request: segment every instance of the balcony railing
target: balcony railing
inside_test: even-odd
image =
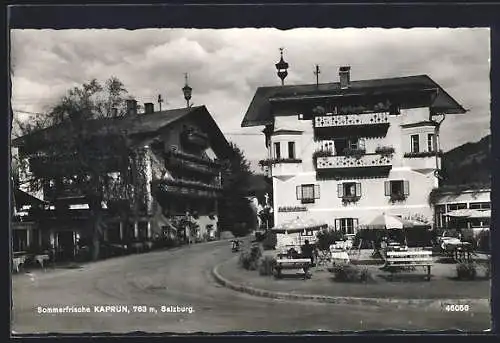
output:
[[[215,176],[219,174],[220,170],[219,168],[212,165],[208,165],[204,163],[196,162],[184,159],[172,155],[168,161],[168,166],[179,169],[184,170],[193,171],[198,173],[211,175]]]
[[[156,182],[157,189],[161,192],[167,194],[172,194],[184,196],[194,197],[213,198],[218,197],[222,188],[221,186],[214,185],[184,180],[163,180]]]
[[[209,140],[207,135],[201,132],[197,131],[185,131],[182,136],[183,142],[186,144],[191,145],[195,145],[204,148],[208,146],[209,144]]]
[[[340,115],[320,116],[314,117],[314,124],[315,128],[335,127],[352,126],[366,125],[385,124],[389,124],[389,117],[388,112],[379,112],[377,113],[370,113],[356,114]]]
[[[380,154],[367,154],[359,157],[355,156],[340,156],[318,157],[316,159],[316,170],[340,169],[361,168],[384,167],[392,167],[392,156],[384,156]]]
[[[206,165],[211,166],[215,168],[219,168],[223,165],[219,162],[211,159],[210,158],[199,155],[192,154],[177,150],[171,150],[166,153],[167,158],[168,157],[174,157],[183,160],[190,161]]]

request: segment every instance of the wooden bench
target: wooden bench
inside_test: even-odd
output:
[[[301,270],[304,275],[304,279],[309,278],[310,276],[309,270],[311,267],[312,263],[311,259],[307,258],[300,258],[290,259],[284,258],[286,259],[277,259],[275,269],[275,277],[280,278],[282,277],[282,270]]]
[[[432,251],[387,251],[385,264],[382,268],[390,271],[392,276],[395,271],[395,268],[416,267],[422,267],[427,268],[427,279],[429,282],[431,275],[431,268],[433,264]]]

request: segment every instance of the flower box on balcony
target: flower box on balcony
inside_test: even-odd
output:
[[[343,204],[355,203],[355,202],[359,201],[360,197],[361,196],[343,196],[342,199]]]
[[[333,152],[328,150],[318,150],[313,153],[313,159],[315,160],[320,157],[328,157],[333,156]]]
[[[303,206],[284,206],[278,208],[278,212],[304,212],[308,210],[307,207]]]
[[[435,151],[416,152],[405,153],[404,156],[406,158],[415,158],[432,157],[439,156],[437,157],[442,157],[443,153],[443,151],[439,150],[441,151],[433,152]]]
[[[383,156],[388,156],[392,155],[395,151],[394,147],[390,146],[382,146],[376,148],[375,153],[379,154]]]
[[[394,203],[395,202],[400,202],[406,200],[407,196],[401,193],[395,193],[390,195],[390,201]]]
[[[351,156],[357,158],[355,159],[359,159],[366,154],[366,150],[363,148],[358,148],[354,149],[352,148],[348,148],[344,150],[345,157],[346,156]]]
[[[263,167],[268,166],[270,166],[281,163],[302,163],[302,160],[300,159],[283,158],[279,159],[268,159],[260,160],[259,162],[259,166]]]

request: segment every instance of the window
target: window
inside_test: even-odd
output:
[[[409,183],[408,181],[400,180],[395,180],[391,181],[385,181],[385,195],[387,196],[403,198],[408,196],[409,194]]]
[[[486,218],[471,218],[470,220],[470,224],[472,228],[489,228],[490,226],[490,219]]]
[[[418,153],[420,149],[419,146],[419,135],[411,135],[411,152],[414,153]]]
[[[301,200],[302,204],[309,203],[314,203],[315,199],[319,199],[320,193],[319,189],[319,185],[309,184],[306,184],[298,186],[297,185],[296,190],[297,200]]]
[[[456,210],[465,209],[467,209],[467,204],[465,203],[458,203],[454,204],[448,204],[447,206],[447,210],[448,212]]]
[[[351,235],[355,234],[358,226],[358,219],[356,218],[338,218],[340,219],[335,219],[335,227],[336,231],[339,231],[343,234]]]
[[[274,143],[275,160],[276,159],[278,160],[281,159],[281,155],[280,144],[281,143],[278,142]]]
[[[491,205],[490,202],[477,202],[475,203],[470,203],[469,206],[470,209],[491,209]]]
[[[435,135],[433,134],[428,134],[427,137],[427,148],[429,152],[431,152],[435,151],[435,146],[434,148],[435,140]]]
[[[295,142],[288,142],[288,158],[291,159],[295,159]]]
[[[347,183],[342,183],[338,184],[338,197],[341,198],[353,198],[360,197],[361,195],[361,183],[349,182],[345,182]]]

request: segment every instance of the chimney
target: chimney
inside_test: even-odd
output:
[[[137,101],[133,99],[128,99],[130,100],[126,100],[127,114],[130,115],[137,115]]]
[[[349,66],[343,66],[339,68],[340,89],[346,89],[349,87],[350,81],[350,71],[351,67]]]
[[[145,114],[149,114],[154,113],[154,104],[152,103],[144,103]]]

